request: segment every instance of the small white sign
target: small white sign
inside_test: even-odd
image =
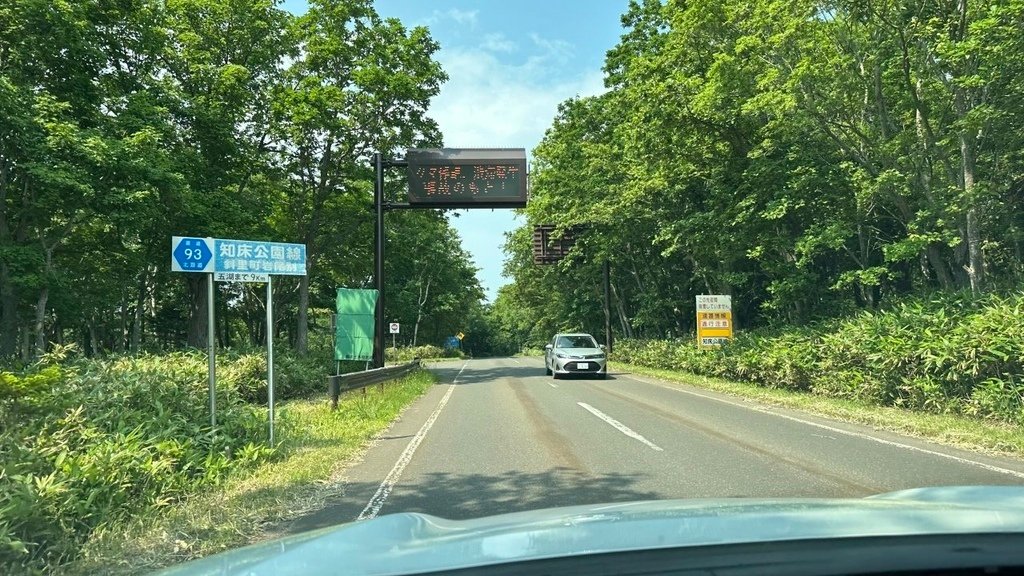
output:
[[[696,308],[698,312],[731,312],[731,296],[727,295],[696,295]]]
[[[400,324],[395,322],[389,324],[390,332],[390,334],[399,334],[400,332]]]
[[[214,278],[216,282],[234,282],[257,283],[266,283],[270,281],[270,274],[262,273],[247,273],[225,272],[214,272]]]

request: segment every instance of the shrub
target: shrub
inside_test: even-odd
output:
[[[265,409],[244,402],[249,393],[239,388],[256,386],[257,362],[248,356],[221,362],[223,376],[218,383],[218,427],[210,428],[207,401],[206,357],[200,353],[176,353],[163,356],[93,360],[70,358],[57,365],[52,356],[23,371],[0,373],[0,535],[0,565],[26,571],[51,569],[74,557],[79,547],[92,531],[148,508],[167,506],[202,487],[220,483],[230,473],[267,459]]]
[[[938,413],[960,413],[1004,420],[1013,423],[1024,423],[1024,319],[1024,293],[1005,296],[991,295],[975,300],[964,294],[902,301],[882,311],[864,311],[849,317],[806,327],[754,331],[740,334],[728,345],[718,350],[700,351],[692,340],[658,341],[620,341],[615,348],[614,359],[659,369],[681,370],[701,375],[723,377],[770,387],[777,387]]]
[[[402,363],[409,362],[416,358],[423,359],[460,358],[464,357],[463,353],[459,350],[455,349],[445,349],[431,345],[423,345],[423,346],[392,348],[385,348],[385,360],[389,362]]]

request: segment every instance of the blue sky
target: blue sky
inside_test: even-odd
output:
[[[409,26],[426,25],[442,48],[436,56],[450,78],[431,105],[430,114],[439,124],[447,147],[519,147],[531,152],[553,120],[559,103],[569,98],[603,92],[602,71],[605,53],[618,42],[621,31],[620,15],[626,10],[628,0],[484,0],[379,0],[374,4],[381,16],[398,18]],[[451,220],[480,271],[478,276],[491,302],[500,286],[508,282],[502,276],[504,233],[516,227],[519,221],[512,210],[474,210],[464,210]],[[297,14],[306,11],[305,0],[286,0],[283,7]]]

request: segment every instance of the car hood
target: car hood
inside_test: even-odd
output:
[[[1024,487],[1000,486],[919,488],[860,499],[723,499],[650,501],[557,508],[457,521],[416,513],[401,513],[333,527],[243,548],[176,567],[162,573],[167,575],[246,574],[302,575],[336,573],[341,566],[346,574],[371,575],[410,574],[527,560],[634,550],[828,538],[939,534],[1024,533]]]

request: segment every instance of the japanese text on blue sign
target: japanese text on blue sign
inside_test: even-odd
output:
[[[306,262],[305,245],[240,240],[214,239],[214,269],[219,272],[250,272],[280,275],[306,275]]]

